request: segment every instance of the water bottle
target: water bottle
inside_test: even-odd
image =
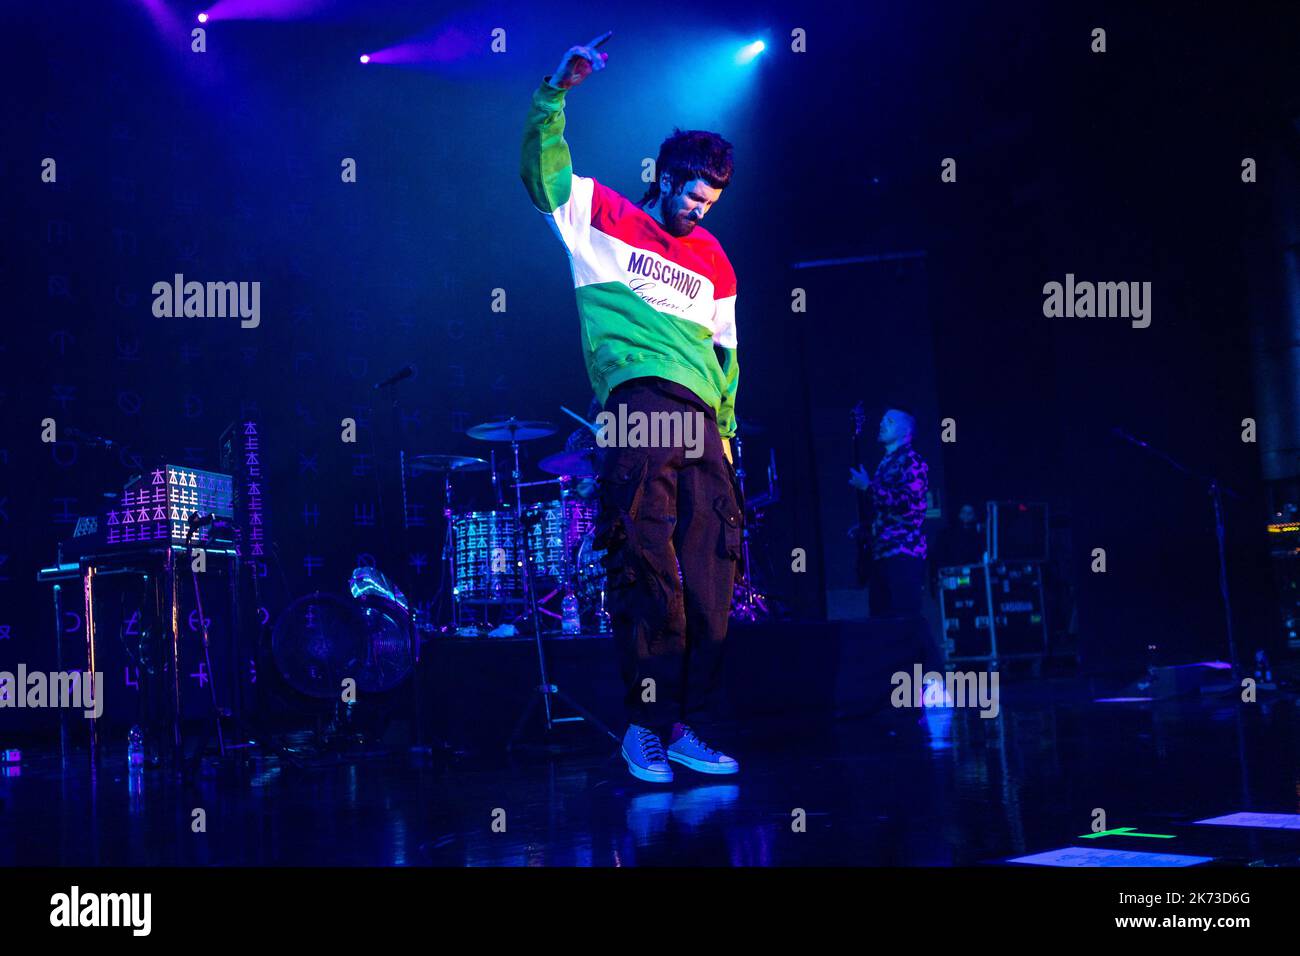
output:
[[[128,765],[133,768],[144,766],[144,735],[139,725],[133,725],[128,734]]]
[[[605,592],[601,591],[601,603],[596,613],[597,621],[597,632],[603,634],[609,634],[612,628],[611,616],[605,606]]]
[[[571,590],[565,593],[562,603],[562,632],[566,635],[578,635],[581,629],[578,600]]]

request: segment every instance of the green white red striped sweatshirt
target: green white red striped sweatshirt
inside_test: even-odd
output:
[[[654,217],[617,192],[591,178],[573,175],[571,153],[563,137],[565,92],[544,81],[532,97],[522,148],[521,176],[535,207],[546,216],[569,254],[581,324],[581,338],[591,386],[603,405],[613,387],[634,378],[650,376],[668,379],[689,389],[716,410],[721,437],[734,437],[738,373],[735,314],[736,276],[716,237],[697,225],[687,237],[672,236]]]

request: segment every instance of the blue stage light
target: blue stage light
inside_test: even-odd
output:
[[[737,53],[735,58],[737,65],[743,65],[748,63],[755,59],[765,48],[765,43],[761,39],[747,44],[740,49]]]

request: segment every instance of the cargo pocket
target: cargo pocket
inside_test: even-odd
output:
[[[617,462],[610,474],[602,484],[600,492],[601,507],[594,531],[594,546],[606,552],[602,561],[607,573],[607,588],[612,591],[628,588],[637,581],[642,565],[640,540],[635,532],[635,520],[639,512],[644,493],[649,460],[642,454]]]
[[[606,589],[612,592],[626,589],[632,587],[637,582],[639,561],[630,553],[631,549],[626,542],[614,548],[607,550],[601,561],[606,571]]]
[[[722,523],[718,547],[719,556],[739,560],[741,556],[741,542],[743,523],[743,517],[734,501],[729,496],[721,495],[715,499],[713,506]]]

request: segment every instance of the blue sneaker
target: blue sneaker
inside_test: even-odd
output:
[[[688,725],[678,723],[674,727],[673,740],[667,751],[668,760],[676,762],[698,772],[709,774],[726,775],[738,773],[739,769],[738,761],[711,748],[702,741]]]
[[[657,734],[651,729],[637,725],[630,724],[623,739],[621,752],[631,774],[641,780],[654,783],[671,783],[674,776],[672,769],[667,762],[662,742]]]

